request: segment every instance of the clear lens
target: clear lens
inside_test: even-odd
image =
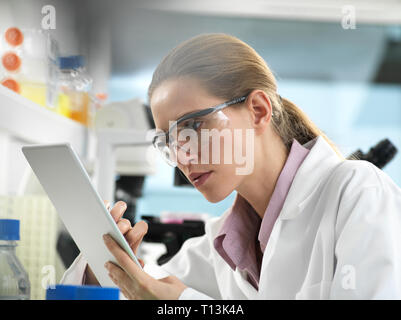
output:
[[[174,167],[177,166],[177,162],[179,158],[180,163],[185,163],[191,160],[195,163],[200,163],[204,152],[207,159],[202,159],[202,163],[209,161],[209,152],[209,145],[213,135],[219,135],[221,130],[229,127],[229,120],[222,110],[202,117],[189,119],[172,128],[170,133],[168,146],[167,144],[165,135],[161,130],[160,135],[156,135],[153,143],[155,147],[159,152],[164,160],[170,165]],[[170,129],[173,124],[175,122],[170,122]]]
[[[229,120],[222,110],[202,117],[190,119],[185,121],[172,130],[169,138],[171,146],[177,146],[172,150],[176,150],[179,152],[174,156],[179,159],[181,163],[185,163],[190,160],[194,163],[200,163],[202,156],[206,156],[207,159],[202,160],[202,163],[209,162],[209,145],[213,134],[219,134],[220,130],[227,128],[229,125]]]
[[[169,147],[165,146],[159,150],[164,160],[171,166],[176,167],[177,165],[176,157],[174,152],[171,151]]]
[[[175,153],[171,148],[167,145],[165,135],[159,133],[154,137],[153,144],[155,148],[166,162],[171,166],[175,167],[177,164]]]

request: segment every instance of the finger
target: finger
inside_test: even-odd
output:
[[[143,238],[146,234],[148,230],[148,224],[144,221],[138,221],[132,228],[125,236],[127,240],[128,243],[135,254],[136,254],[138,248],[143,239]]]
[[[107,268],[109,272],[108,274],[111,279],[116,286],[119,287],[120,290],[125,297],[130,300],[135,298],[135,293],[131,293],[128,289],[127,287],[127,283],[134,281],[134,280],[129,277],[124,271],[125,275],[121,275],[117,273],[118,271],[116,270],[114,271],[109,267]],[[117,266],[114,268],[118,268]]]
[[[116,259],[119,265],[133,278],[142,283],[145,283],[151,279],[153,279],[142,270],[140,268],[128,255],[113,239],[110,235],[104,235],[103,237],[105,244],[110,252],[111,252]]]
[[[124,284],[130,281],[133,281],[126,272],[116,265],[110,262],[106,262],[105,266],[109,273],[110,278],[111,278],[116,285],[120,287]]]
[[[130,221],[127,219],[120,219],[117,223],[117,225],[122,234],[125,235],[128,231],[132,229]]]
[[[144,268],[144,264],[145,264],[143,260],[139,258],[137,258],[142,268]]]
[[[103,200],[105,206],[108,211],[110,208],[110,202],[106,200]]]
[[[119,289],[121,290],[121,291],[124,296],[125,297],[129,300],[137,300],[137,298],[135,294],[136,293],[131,293],[124,287]]]
[[[111,210],[110,212],[115,222],[117,222],[120,220],[124,213],[127,208],[127,207],[126,203],[122,201],[118,201]]]
[[[125,297],[129,299],[155,299],[156,297],[149,291],[149,287],[138,281],[132,277],[128,274],[122,269],[118,266],[108,261],[105,266],[109,272],[109,276],[113,281],[121,290]],[[151,280],[155,280],[151,278]]]

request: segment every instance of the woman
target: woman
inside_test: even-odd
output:
[[[110,277],[129,299],[341,299],[362,299],[401,298],[401,191],[387,175],[366,161],[345,160],[333,144],[307,117],[298,107],[278,94],[275,78],[265,62],[251,47],[235,37],[224,34],[202,34],[180,44],[165,57],[155,71],[148,92],[150,104],[157,129],[153,142],[169,164],[176,165],[208,201],[215,203],[224,199],[236,189],[237,195],[233,205],[220,217],[211,219],[206,223],[204,236],[187,240],[179,252],[162,267],[167,276],[143,272],[110,237],[105,237],[105,243],[122,267],[107,262]],[[120,202],[110,211],[135,253],[148,228],[144,222],[139,222],[133,227],[122,217],[126,205]],[[97,283],[96,279],[81,255],[63,277],[63,283]]]

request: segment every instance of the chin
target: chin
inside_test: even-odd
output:
[[[233,190],[229,191],[228,193],[226,192],[221,192],[221,189],[220,192],[216,192],[212,190],[206,190],[202,192],[203,196],[207,199],[206,200],[212,203],[217,203],[223,200],[232,193]]]

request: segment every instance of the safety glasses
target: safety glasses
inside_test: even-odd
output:
[[[215,106],[187,114],[175,121],[170,121],[168,133],[158,129],[155,134],[152,141],[154,148],[160,153],[162,157],[169,165],[174,167],[177,166],[177,158],[179,150],[186,152],[189,150],[183,146],[188,142],[188,138],[194,137],[197,139],[192,139],[200,142],[200,130],[212,129],[221,127],[223,122],[227,121],[227,117],[220,111],[225,108],[245,101],[248,95],[246,95],[231,100]]]

